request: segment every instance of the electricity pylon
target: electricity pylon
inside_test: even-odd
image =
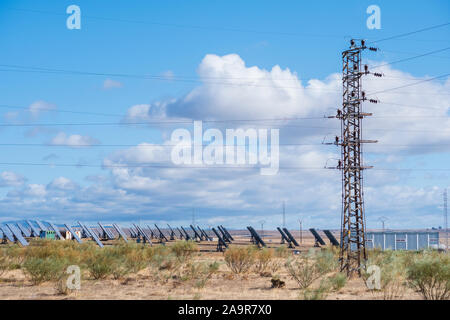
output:
[[[342,272],[346,272],[348,276],[356,273],[361,277],[361,266],[366,259],[365,240],[365,222],[363,180],[362,170],[371,168],[362,164],[362,143],[375,143],[375,140],[362,140],[362,120],[367,116],[371,116],[371,113],[363,113],[361,103],[367,99],[361,85],[361,76],[369,74],[368,67],[364,65],[364,70],[361,69],[361,52],[367,48],[363,39],[360,44],[356,44],[355,40],[351,40],[350,48],[342,52],[343,66],[343,101],[342,110],[338,110],[336,117],[341,120],[341,137],[336,137],[335,144],[341,146],[341,158],[337,164],[342,173],[342,205],[341,228],[340,264]],[[374,52],[377,48],[368,48]]]

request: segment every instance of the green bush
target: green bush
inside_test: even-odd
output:
[[[319,288],[313,289],[308,289],[303,290],[303,299],[306,300],[322,300],[326,299],[327,296],[330,289],[330,284],[326,281],[321,281]]]
[[[90,274],[95,280],[104,279],[113,274],[115,266],[117,267],[116,261],[116,257],[107,250],[98,250],[92,254],[85,263]]]
[[[340,273],[337,273],[333,276],[329,278],[328,277],[329,284],[330,282],[331,287],[334,291],[338,291],[344,287],[347,281],[347,277],[346,274],[342,273],[338,272]]]
[[[46,281],[56,281],[61,278],[65,271],[67,264],[65,260],[58,258],[46,257],[48,258],[42,258],[30,257],[25,260],[23,267],[24,273],[30,277],[33,284],[36,285]]]
[[[321,274],[325,274],[334,271],[336,271],[338,267],[338,259],[336,259],[334,252],[330,249],[323,249],[316,253],[315,254],[315,259],[316,265],[318,269]]]
[[[250,246],[242,247],[233,246],[225,251],[224,256],[225,261],[227,265],[233,273],[238,274],[246,273],[250,270],[254,263],[255,259],[255,252],[256,252],[255,248]]]
[[[446,254],[435,254],[427,253],[422,257],[416,257],[407,270],[407,278],[409,285],[422,294],[423,297],[427,300],[446,300],[450,298],[450,257]]]
[[[173,244],[173,245],[169,247],[170,252],[172,252],[177,258],[179,260],[183,262],[190,259],[197,251],[198,253],[198,245],[193,241],[187,241],[181,240],[183,241],[178,241]]]

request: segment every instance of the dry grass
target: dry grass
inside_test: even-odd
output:
[[[292,255],[291,251],[284,249],[274,249],[257,250],[248,246],[232,246],[227,254],[212,252],[198,252],[197,244],[184,242],[172,243],[167,246],[118,245],[100,249],[89,244],[78,246],[70,242],[48,241],[37,241],[27,248],[1,248],[1,256],[7,265],[0,277],[0,299],[222,299],[235,300],[248,299],[252,300],[267,299],[380,299],[423,299],[422,294],[411,286],[406,286],[407,267],[424,259],[424,254],[371,252],[371,261],[380,264],[385,271],[383,291],[375,292],[367,289],[362,278],[346,280],[336,270],[336,255],[331,249],[317,250],[308,254]],[[68,290],[64,283],[65,278],[44,280],[39,283],[33,280],[25,267],[25,262],[43,259],[54,261],[63,258],[65,263],[78,264],[83,272],[83,276],[80,290]],[[285,263],[292,258],[308,259],[308,267],[313,265],[318,275],[309,283],[308,290],[300,290],[297,282],[293,277]],[[98,258],[97,265],[101,265],[100,261],[109,261],[113,267],[100,277],[94,277],[89,268],[89,262],[94,264]],[[272,288],[272,282],[274,278],[286,284],[281,288]],[[399,283],[388,279],[393,273],[401,279]],[[276,277],[265,276],[263,272],[271,272],[276,269]],[[398,265],[404,266],[398,272]]]

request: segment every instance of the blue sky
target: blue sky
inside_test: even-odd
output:
[[[178,125],[68,125],[164,119],[258,119],[333,114],[339,102],[339,82],[328,77],[341,71],[341,54],[351,37],[375,40],[450,21],[450,4],[446,1],[276,1],[37,1],[3,0],[0,5],[0,37],[3,49],[0,53],[0,111],[3,124],[28,125],[0,127],[0,144],[39,144],[1,147],[0,163],[31,163],[48,165],[0,165],[0,211],[4,220],[40,217],[60,222],[77,220],[136,221],[190,223],[193,207],[200,225],[219,223],[240,228],[264,219],[270,228],[280,224],[281,201],[286,201],[287,223],[294,226],[301,215],[309,226],[337,228],[340,220],[339,175],[337,171],[314,172],[281,170],[277,177],[261,177],[256,169],[247,171],[215,168],[199,170],[130,169],[126,172],[100,167],[107,161],[114,163],[163,163],[152,147],[132,148],[142,143],[163,144]],[[382,100],[412,106],[403,108],[397,105],[366,105],[377,118],[367,120],[366,137],[380,140],[380,146],[367,146],[365,160],[376,169],[366,173],[366,209],[369,228],[379,226],[378,217],[387,216],[391,227],[430,227],[442,224],[441,190],[448,185],[449,171],[435,171],[449,166],[448,106],[450,102],[450,77],[440,79],[378,97]],[[285,147],[280,155],[280,165],[323,167],[327,159],[339,157],[337,148],[320,146],[324,136],[337,134],[338,123],[328,120],[274,124],[280,131],[280,143],[314,143],[318,145],[292,150]],[[364,53],[365,62],[373,66],[449,47],[450,26],[379,43],[380,53]],[[397,86],[448,73],[450,54],[448,50],[383,68],[386,79],[367,79],[368,92]],[[270,99],[261,99],[272,89],[232,87],[208,84],[208,75],[228,76],[237,70],[242,82],[257,69],[264,83],[276,81],[278,65],[284,76],[296,78],[281,85],[307,87],[310,80],[319,81],[319,95],[297,95],[290,92],[273,92]],[[81,30],[66,29],[66,7],[72,4],[81,7]],[[381,8],[381,30],[368,30],[366,8],[374,3]],[[90,72],[98,75],[31,72],[18,66]],[[93,167],[56,167],[50,164],[87,164]],[[90,145],[82,148],[70,146],[75,140]],[[50,146],[56,141],[62,141],[69,146]],[[221,128],[237,127],[234,122],[223,124]],[[416,170],[383,171],[379,168]],[[139,115],[130,117],[132,110],[140,110]],[[159,79],[142,79],[143,74]],[[71,113],[63,111],[89,112],[94,114]],[[223,95],[231,99],[216,100]],[[124,74],[128,76],[112,76],[107,74]],[[171,150],[163,147],[161,153]]]

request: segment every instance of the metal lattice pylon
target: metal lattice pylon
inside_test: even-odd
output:
[[[343,105],[342,110],[338,110],[337,118],[341,119],[341,135],[339,143],[341,147],[341,159],[338,166],[342,173],[342,202],[341,235],[340,255],[341,271],[346,272],[349,276],[355,273],[361,276],[361,266],[366,259],[365,240],[365,222],[363,180],[362,170],[370,168],[362,164],[362,143],[377,142],[370,140],[362,140],[362,121],[365,116],[370,116],[371,114],[362,112],[362,102],[366,99],[364,93],[361,89],[361,76],[369,73],[366,67],[361,71],[361,52],[366,48],[363,40],[359,46],[352,39],[350,48],[342,53],[343,63]]]

